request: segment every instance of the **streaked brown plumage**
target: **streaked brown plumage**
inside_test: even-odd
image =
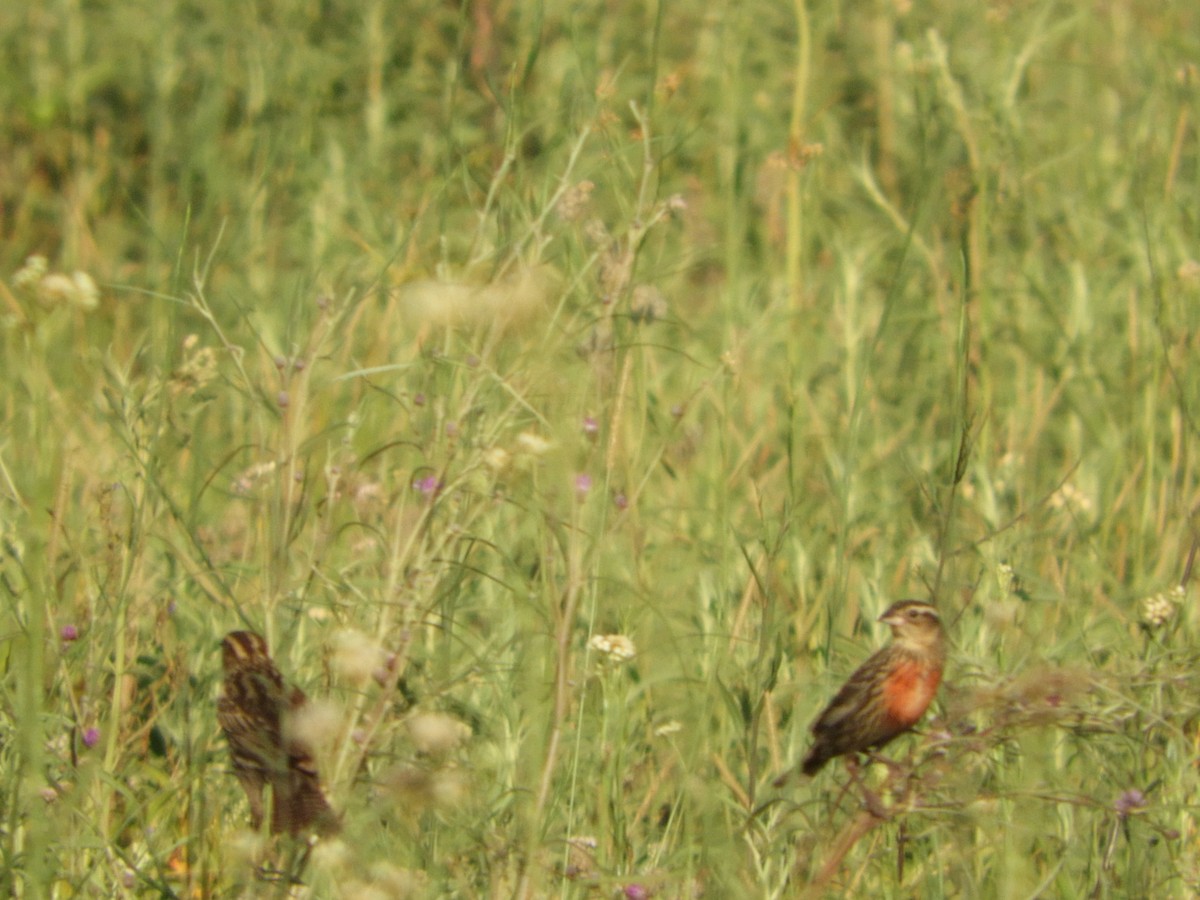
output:
[[[923,601],[903,600],[892,605],[878,620],[892,626],[893,642],[877,652],[855,671],[812,725],[814,743],[802,765],[804,774],[813,775],[831,759],[841,755],[879,748],[910,729],[920,720],[933,700],[941,680],[945,657],[944,631],[935,607]]]
[[[308,699],[298,688],[288,689],[270,657],[265,640],[253,631],[235,631],[227,635],[222,643],[224,690],[217,706],[217,719],[228,741],[234,771],[250,802],[252,826],[259,829],[264,815],[264,788],[270,785],[272,799],[271,832],[296,834],[311,829],[326,833],[337,829],[337,820],[322,791],[316,765],[309,747],[295,736],[285,737],[284,719],[304,706]]]

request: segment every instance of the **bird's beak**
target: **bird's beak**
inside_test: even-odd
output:
[[[878,622],[890,625],[898,625],[902,621],[900,617],[894,614],[890,615],[886,613],[877,618]]]

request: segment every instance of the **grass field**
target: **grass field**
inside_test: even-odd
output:
[[[1200,9],[1171,2],[812,3],[318,2],[219,4],[37,0],[0,10],[0,593],[0,895],[22,897],[659,897],[1194,897],[1200,890],[1200,617],[1190,576],[1200,531]],[[263,632],[283,673],[313,699],[312,739],[342,834],[316,843],[255,833],[216,721],[221,635],[242,627]],[[875,616],[904,595],[935,600],[953,642],[945,683],[931,716],[864,776],[890,814],[871,817],[841,763],[776,784],[806,751],[810,723],[844,678],[887,637]]]

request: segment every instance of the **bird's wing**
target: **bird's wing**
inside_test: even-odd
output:
[[[881,685],[880,671],[885,661],[884,651],[874,655],[855,671],[834,697],[812,726],[812,732],[816,734],[838,728],[843,722],[857,718],[870,707],[880,691]]]

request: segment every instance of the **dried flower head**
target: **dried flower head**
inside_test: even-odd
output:
[[[612,240],[610,232],[604,222],[596,218],[591,218],[583,227],[583,234],[586,241],[592,246],[599,247],[606,245]]]
[[[583,180],[564,191],[559,200],[556,207],[556,213],[563,222],[574,222],[580,219],[589,209],[591,195],[596,185],[591,180]]]
[[[664,318],[669,310],[666,298],[658,288],[650,285],[639,285],[633,290],[630,302],[630,311],[632,319],[637,322],[651,323]]]

